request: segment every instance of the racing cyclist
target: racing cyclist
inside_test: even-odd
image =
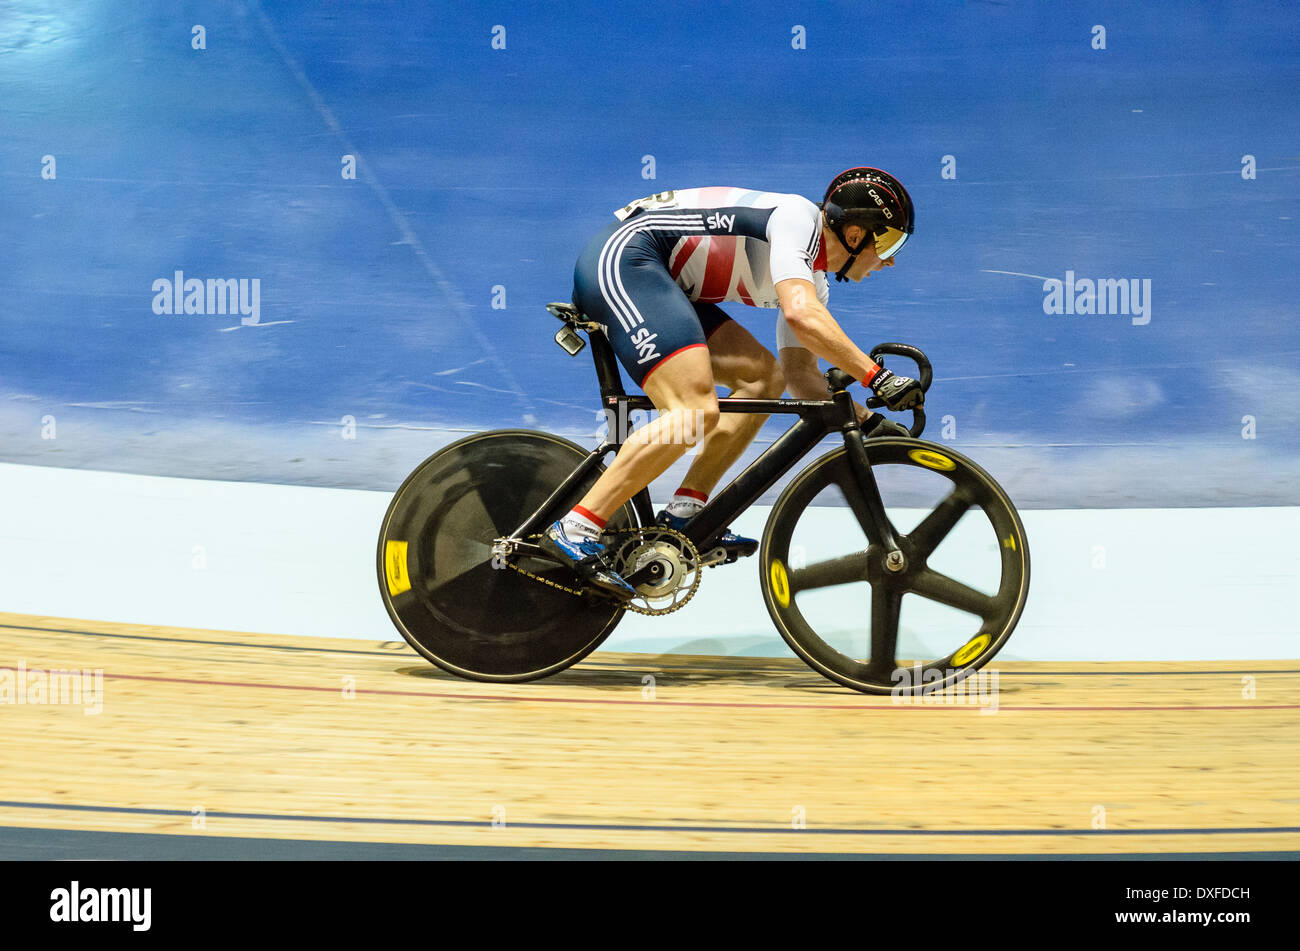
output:
[[[658,418],[634,432],[580,503],[543,533],[541,548],[574,569],[587,584],[621,602],[631,599],[636,591],[612,568],[600,536],[607,519],[675,462],[697,440],[700,452],[658,522],[679,531],[705,505],[709,493],[754,437],[768,417],[755,414],[719,414],[716,385],[727,386],[734,397],[776,399],[788,388],[795,398],[824,399],[827,391],[817,363],[818,357],[852,374],[895,411],[921,406],[924,394],[918,381],[883,369],[849,339],[827,309],[827,273],[856,282],[887,265],[914,230],[912,199],[896,178],[876,168],[855,167],[834,177],[820,206],[799,195],[715,187],[663,192],[629,203],[589,242],[575,266],[573,303],[591,320],[600,324],[621,364],[658,409]],[[717,305],[722,300],[778,309],[778,359]],[[856,404],[864,434],[907,433],[903,428]],[[732,558],[754,553],[758,542],[725,531],[718,541]]]

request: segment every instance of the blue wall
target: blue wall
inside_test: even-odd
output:
[[[1055,504],[1158,504],[1159,485],[1127,493],[1151,443],[1180,474],[1169,503],[1300,502],[1300,331],[1297,326],[1300,195],[1300,56],[1291,4],[764,4],[262,3],[17,3],[0,13],[0,460],[388,488],[415,459],[372,457],[339,465],[309,445],[321,425],[351,414],[361,425],[466,428],[524,424],[587,432],[593,425],[590,363],[554,348],[544,302],[568,297],[573,259],[614,207],[653,191],[718,183],[819,195],[834,172],[861,162],[890,169],[908,185],[918,208],[917,231],[894,269],[832,290],[831,310],[862,344],[901,339],[927,349],[937,366],[930,416],[954,416],[958,445],[1015,448],[1025,491],[1053,482],[1051,456],[1091,474],[1034,497]],[[181,268],[187,276],[260,279],[260,327],[222,316],[155,316],[151,284]],[[1081,277],[1150,279],[1152,317],[1044,315],[1042,279],[1070,271]],[[731,308],[762,341],[774,341],[772,312]],[[197,452],[183,434],[220,425],[222,445]],[[78,421],[56,439],[40,439],[45,414]],[[258,440],[271,427],[288,447],[283,465]],[[242,447],[251,462],[218,470],[214,460]],[[357,181],[340,178],[342,154],[360,156]],[[205,26],[207,50],[191,49],[192,25]],[[806,27],[807,50],[791,49],[794,25]],[[507,309],[492,309],[492,286],[505,286]],[[1257,439],[1242,439],[1243,415],[1256,417]],[[40,177],[45,154],[57,160],[56,180]],[[1242,178],[1243,155],[1254,155],[1257,178]],[[955,156],[956,179],[941,177],[943,156]],[[490,47],[495,25],[505,26],[506,49]],[[1104,25],[1106,49],[1093,49],[1093,25]],[[643,155],[655,156],[655,180],[643,179]]]

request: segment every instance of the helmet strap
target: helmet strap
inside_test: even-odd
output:
[[[849,247],[843,236],[842,227],[833,229],[838,240],[849,256],[844,264],[835,274],[836,282],[846,282],[847,274],[854,264],[858,255],[862,252],[873,239],[873,235],[869,233],[863,239],[859,247],[855,250]]]

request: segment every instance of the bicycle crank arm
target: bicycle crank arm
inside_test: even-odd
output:
[[[631,587],[636,588],[644,584],[651,584],[660,580],[662,575],[662,571],[657,564],[653,563],[643,568],[628,575],[624,576],[624,579]]]

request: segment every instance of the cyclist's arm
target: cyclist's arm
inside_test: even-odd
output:
[[[791,278],[776,282],[775,286],[783,315],[789,328],[796,338],[811,354],[814,370],[817,356],[847,372],[860,381],[877,371],[877,364],[850,340],[826,308],[819,300],[813,284],[806,280]],[[820,395],[799,398],[822,398]],[[820,387],[824,394],[825,386],[824,381]]]

